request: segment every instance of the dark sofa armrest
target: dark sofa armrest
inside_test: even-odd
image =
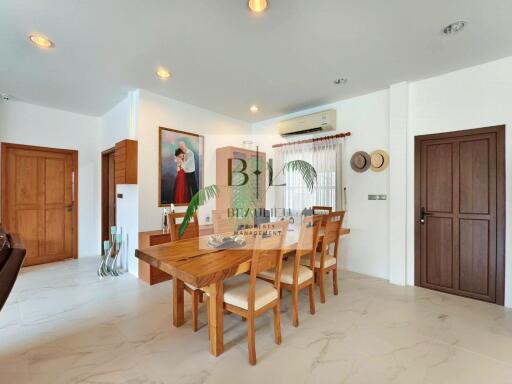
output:
[[[2,266],[0,266],[0,310],[2,309],[14,285],[24,260],[26,253],[24,246],[20,239],[17,235],[9,235],[10,248],[7,257]]]

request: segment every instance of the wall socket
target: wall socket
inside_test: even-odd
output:
[[[387,195],[383,194],[371,194],[373,195],[368,195],[368,200],[387,200]]]

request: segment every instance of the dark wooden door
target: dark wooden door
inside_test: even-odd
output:
[[[504,194],[502,190],[504,185],[504,149],[503,128],[493,128],[419,137],[416,141],[417,171],[417,226],[419,263],[416,283],[420,286],[491,302],[502,302],[504,294],[502,284],[504,277],[503,253],[504,247],[502,236],[504,232]]]
[[[102,153],[102,242],[110,239],[110,228],[116,225],[116,194],[115,171],[115,149],[113,148],[107,150]],[[102,252],[103,250],[103,244],[102,246]]]
[[[9,231],[19,235],[27,250],[24,266],[34,265],[76,257],[76,239],[74,227],[76,227],[74,182],[77,157],[75,151],[23,146],[19,145],[2,144],[3,170],[2,174],[3,196],[3,203],[2,220]]]

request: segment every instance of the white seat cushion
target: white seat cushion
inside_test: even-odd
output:
[[[336,258],[330,255],[326,254],[324,257],[324,268],[326,268],[336,264]],[[321,253],[317,252],[315,259],[315,267],[320,269],[320,265]],[[302,262],[303,265],[309,265],[309,259],[304,259]]]
[[[188,287],[194,290],[195,290],[199,289],[195,286],[191,284],[185,282],[184,284]]]
[[[292,257],[291,260],[283,261],[281,272],[281,282],[287,284],[293,284],[294,261]],[[309,268],[307,266],[301,265],[299,270],[298,283],[300,284],[309,279],[313,277],[313,271]],[[258,276],[268,279],[273,280],[275,279],[275,269],[260,272]]]
[[[247,310],[248,310],[249,275],[243,274],[224,281],[224,302],[241,308]],[[278,293],[273,284],[256,278],[255,303],[255,309],[258,309],[278,298]]]
[[[208,292],[204,289],[206,288],[199,288],[189,283],[187,283],[185,282],[184,284],[191,289],[195,290],[199,290],[206,294],[207,296],[208,294]]]

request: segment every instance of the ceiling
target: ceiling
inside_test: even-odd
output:
[[[0,91],[25,101],[90,115],[102,115],[125,96],[130,89],[141,88],[249,122],[256,121],[385,88],[396,82],[416,80],[512,55],[512,0],[270,0],[266,13],[255,15],[249,12],[245,0],[95,0],[81,1],[59,0],[0,0]],[[30,32],[39,32],[51,38],[57,46],[50,50],[37,49],[27,38]],[[442,36],[440,29],[456,20],[465,20],[469,24],[462,32],[451,37]],[[157,66],[163,66],[173,73],[173,79],[163,81],[154,76]],[[333,85],[333,79],[347,77],[349,82],[342,86]],[[260,105],[260,111],[254,114],[249,111],[250,104]]]

